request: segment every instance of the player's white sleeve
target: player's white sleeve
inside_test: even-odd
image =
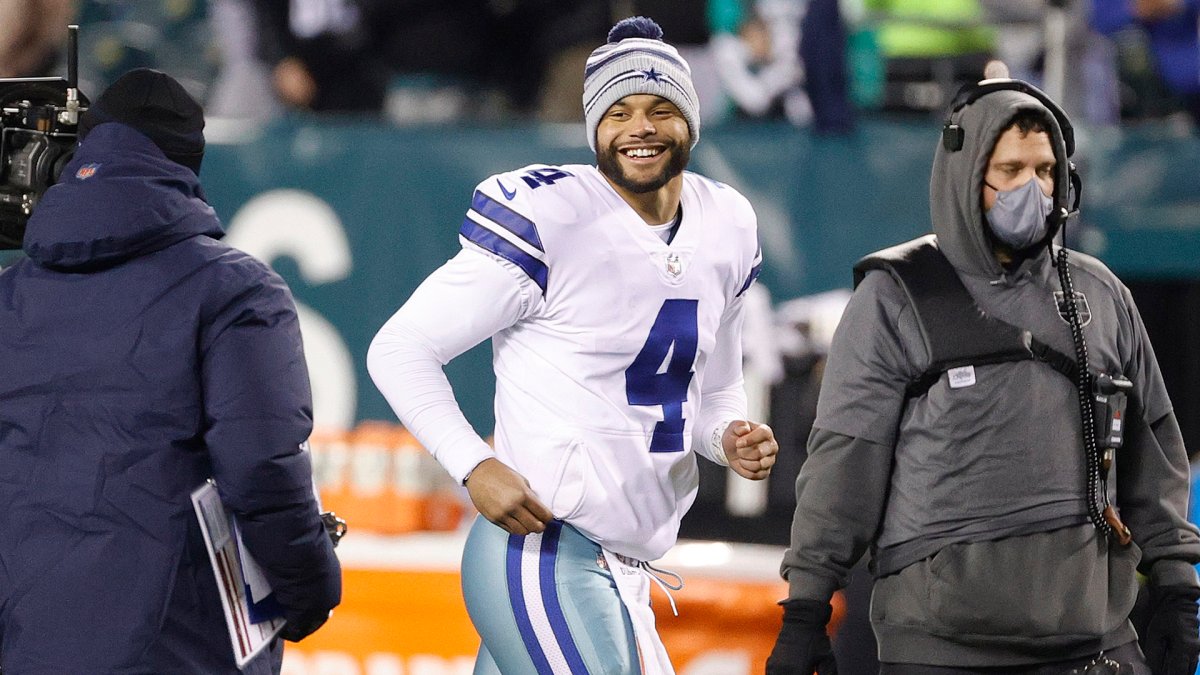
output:
[[[398,311],[381,328],[368,349],[367,366],[372,379],[407,429],[427,448],[454,479],[460,482],[481,462],[495,454],[464,418],[441,366],[524,317],[540,297],[540,292],[525,274],[512,265],[473,248],[466,248],[428,277]]]
[[[728,460],[720,444],[720,436],[731,421],[746,419],[747,403],[743,380],[741,335],[744,318],[744,302],[738,297],[726,311],[717,332],[715,346],[706,364],[697,419],[693,427],[693,449],[699,454],[721,465],[728,465]]]

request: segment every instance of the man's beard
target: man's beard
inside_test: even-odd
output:
[[[643,194],[653,192],[663,187],[672,179],[681,174],[686,167],[690,157],[690,148],[670,140],[662,152],[670,154],[668,161],[659,174],[645,181],[634,180],[624,172],[618,158],[619,152],[611,145],[597,153],[598,167],[601,173],[622,189],[635,194]]]

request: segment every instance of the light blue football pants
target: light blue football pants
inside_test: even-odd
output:
[[[561,521],[552,521],[543,533],[524,536],[512,535],[482,517],[477,517],[466,542],[462,564],[462,586],[468,613],[482,640],[473,675],[637,675],[641,670],[631,621],[602,555],[601,547]]]

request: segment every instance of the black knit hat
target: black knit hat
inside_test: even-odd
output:
[[[168,158],[191,169],[195,174],[199,173],[205,147],[203,110],[197,101],[171,76],[153,69],[139,68],[127,72],[109,86],[81,117],[78,128],[78,137],[81,142],[94,126],[107,122],[119,122],[129,125],[150,138]]]

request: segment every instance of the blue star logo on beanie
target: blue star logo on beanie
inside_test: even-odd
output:
[[[645,80],[655,82],[662,82],[664,75],[652,67],[650,68],[639,72]]]

